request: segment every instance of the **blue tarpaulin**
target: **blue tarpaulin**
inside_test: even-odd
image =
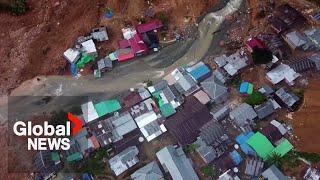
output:
[[[239,153],[235,150],[231,152],[230,155],[230,156],[236,165],[239,165],[243,160],[243,159]]]
[[[246,142],[250,137],[254,135],[254,133],[253,132],[249,132],[247,133],[243,133],[239,135],[236,137],[236,141],[240,146],[241,150],[246,154],[249,154],[254,155],[255,153],[255,152]]]
[[[78,70],[77,65],[75,63],[71,63],[71,66],[70,67],[72,76],[77,76]]]
[[[247,90],[249,86],[249,83],[247,82],[242,82],[240,86],[240,93],[247,93]]]
[[[203,64],[199,66],[194,69],[190,72],[190,75],[197,80],[198,80],[209,74],[211,71],[207,65]]]

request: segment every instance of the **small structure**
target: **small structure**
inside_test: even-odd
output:
[[[265,170],[262,174],[263,178],[273,180],[289,180],[289,178],[284,175],[275,165],[272,165],[272,166]]]
[[[251,130],[250,132],[243,133],[237,136],[235,140],[239,144],[241,149],[245,154],[250,155],[255,155],[255,151],[247,144],[247,140],[251,138],[254,134]]]
[[[257,116],[256,112],[254,110],[250,105],[246,103],[243,103],[230,112],[230,118],[235,124],[241,128],[241,127],[246,127],[244,126],[248,125],[252,124],[254,120]],[[243,132],[245,130],[242,128]]]
[[[94,142],[93,143],[95,137],[91,138],[89,138],[89,136],[88,132],[86,128],[82,128],[81,131],[76,134],[76,136],[74,136],[74,140],[79,144],[80,150],[80,151],[84,157],[87,157],[92,152],[96,149]]]
[[[271,153],[270,155],[275,154],[277,154],[281,156],[282,157],[293,149],[293,145],[286,139],[284,138],[275,148]]]
[[[281,19],[279,17],[275,17],[273,16],[269,18],[268,21],[269,23],[271,28],[278,34],[280,34],[284,32],[289,28],[287,24]]]
[[[137,128],[137,126],[134,121],[132,117],[129,112],[123,112],[125,113],[117,114],[117,113],[113,116],[105,120],[105,123],[108,123],[108,125],[112,130],[113,138],[113,142],[123,139],[123,136],[129,133]]]
[[[100,72],[104,72],[110,70],[112,70],[113,66],[112,62],[108,56],[102,59],[97,62],[98,68],[98,69]]]
[[[235,150],[234,150],[228,154],[230,155],[230,156],[236,166],[240,164],[243,160],[243,159],[239,153]]]
[[[148,87],[148,89],[157,100],[159,106],[163,116],[166,117],[168,117],[176,113],[176,110],[175,109],[181,105],[184,101],[184,99],[182,96],[178,91],[173,85],[169,86],[167,82],[163,80],[152,86]]]
[[[209,67],[205,64],[202,62],[200,62],[196,64],[187,68],[186,69],[186,70],[196,82],[200,82],[207,78],[211,75],[211,71]]]
[[[218,180],[240,180],[240,178],[235,174],[237,173],[235,173],[230,169],[228,170],[219,176]]]
[[[197,99],[191,96],[186,100],[184,104],[184,108],[179,111],[173,116],[169,117],[164,123],[167,128],[172,135],[177,139],[181,146],[185,146],[194,142],[197,138],[199,134],[199,130],[205,123],[209,122],[212,118],[208,109],[205,105],[201,104]]]
[[[186,70],[181,67],[179,67],[166,76],[165,78],[168,82],[169,85],[175,84],[174,85],[178,91],[186,96],[188,96],[198,90],[199,88],[197,85],[196,81],[186,72]]]
[[[186,157],[185,153],[184,153],[182,148],[180,147],[177,148],[172,145],[170,145],[163,148],[159,151],[156,154],[157,157],[162,166],[165,171],[165,172],[169,172],[173,180],[197,180],[199,179],[197,175],[192,166],[192,161]]]
[[[134,37],[135,33],[136,35],[137,33],[136,29],[132,27],[127,27],[129,28],[124,28],[120,29],[122,30],[122,32],[124,39],[128,40]]]
[[[135,146],[131,146],[126,149],[110,159],[109,162],[110,167],[117,177],[128,169],[133,166],[139,162],[139,160],[137,156],[139,153],[139,151],[137,147]]]
[[[101,27],[97,28],[94,28],[91,33],[91,35],[93,39],[98,41],[99,42],[105,41],[109,40],[109,37],[108,36],[106,27]]]
[[[309,39],[316,48],[317,49],[319,50],[320,48],[320,28],[312,28],[310,29],[304,31],[304,32]]]
[[[319,180],[320,178],[320,171],[314,168],[310,167],[309,167],[306,172],[304,176],[302,177],[306,180]]]
[[[228,116],[230,112],[230,108],[229,105],[224,105],[226,106],[223,106],[219,108],[218,108],[214,111],[212,111],[213,118],[219,121],[224,119]]]
[[[201,86],[204,90],[210,97],[213,103],[219,104],[225,102],[226,102],[229,97],[230,94],[228,88],[221,82],[216,78],[213,75],[202,82],[201,81]]]
[[[77,68],[82,68],[88,63],[94,60],[95,60],[95,56],[91,54],[82,53],[80,60],[78,60],[76,64],[77,66]]]
[[[141,34],[144,33],[155,30],[160,29],[162,26],[163,28],[163,25],[161,21],[157,19],[150,21],[149,22],[137,25],[136,28],[137,32]]]
[[[261,160],[260,158],[248,158],[247,160],[246,158],[246,163],[245,174],[253,177],[259,177],[261,175],[263,168],[264,164]]]
[[[97,50],[95,44],[92,39],[90,39],[81,43],[82,49],[82,50],[85,54],[94,55],[92,56],[97,56]]]
[[[259,132],[257,132],[247,140],[247,142],[256,152],[258,156],[264,160],[266,160],[271,152],[274,150],[274,146],[271,143],[264,135]]]
[[[115,99],[110,100],[102,101],[94,105],[94,107],[96,110],[99,116],[100,117],[101,117],[108,114],[115,112],[121,109],[121,106],[119,101]]]
[[[156,161],[152,161],[143,167],[139,169],[132,174],[131,173],[131,178],[134,180],[160,180],[164,179],[163,173],[162,172]]]
[[[312,70],[315,68],[315,64],[310,58],[306,57],[301,57],[303,58],[294,58],[291,60],[290,60],[288,64],[294,71],[299,73],[307,71]]]
[[[297,31],[293,31],[289,33],[288,32],[285,36],[284,34],[284,39],[290,47],[294,50],[300,48],[302,49],[303,46],[307,44],[308,41],[306,37],[301,34],[301,33]]]
[[[247,56],[242,52],[237,52],[227,57],[226,55],[223,55],[214,59],[217,65],[221,68],[222,68],[231,76],[233,76],[239,73],[240,70],[244,68],[249,64],[249,60]]]
[[[81,104],[81,109],[83,114],[83,118],[87,124],[88,123],[89,123],[94,120],[98,118],[99,118],[99,116],[94,106],[92,101],[91,101],[87,103],[86,103],[82,105]]]
[[[297,106],[298,103],[300,99],[298,96],[293,93],[288,91],[285,87],[281,88],[275,92],[275,99],[280,105],[285,107],[289,109],[290,110],[294,110]]]
[[[125,105],[125,107],[130,108],[135,105],[144,100],[150,97],[151,97],[151,95],[148,90],[142,87],[137,89],[136,89],[132,91],[126,96],[122,99],[122,101]]]
[[[320,12],[318,12],[314,14],[313,18],[317,21],[319,22],[320,20]]]
[[[137,34],[139,33],[135,34],[134,34],[132,38],[128,39],[124,39],[120,41],[119,40],[119,45],[120,49],[123,49],[130,48],[130,53],[133,54],[135,55],[133,56],[139,56],[147,53],[148,52],[148,48],[144,41],[143,40],[141,34]],[[120,59],[119,60],[120,62]]]
[[[272,114],[276,111],[275,110],[271,101],[266,101],[266,102],[258,106],[254,107],[255,110],[257,114],[259,119],[263,119]]]
[[[126,48],[122,49],[117,49],[115,53],[114,52],[115,58],[116,59],[120,62],[129,60],[135,57],[135,55],[133,51],[132,52],[131,48]]]
[[[97,63],[99,71],[104,72],[110,70],[112,70],[113,66],[113,65],[111,60],[108,56],[98,61]]]
[[[65,156],[67,161],[70,162],[72,162],[79,161],[83,159],[83,155],[82,155],[79,143],[73,138],[70,141],[70,148],[68,150],[64,151],[63,152],[64,156]]]
[[[230,78],[227,72],[226,72],[222,69],[220,68],[215,69],[212,73],[212,75],[218,79],[218,80],[224,84],[228,81],[230,80]]]
[[[271,142],[275,144],[280,140],[281,140],[283,136],[277,128],[271,124],[268,125],[262,129],[262,134],[264,134]]]
[[[213,120],[211,120],[202,127],[200,129],[200,133],[195,144],[199,146],[195,149],[199,154],[203,160],[207,164],[211,162],[216,158],[220,157],[226,150],[227,148],[225,143],[228,139],[228,136],[223,132],[222,128],[218,123]]]
[[[294,85],[294,80],[301,76],[300,74],[296,72],[289,66],[285,64],[280,64],[280,65],[268,72],[266,77],[267,77],[268,80],[274,84],[277,84],[283,80],[289,85]]]
[[[200,102],[205,105],[206,104],[208,104],[211,100],[209,96],[202,90],[200,90],[193,95],[193,96],[199,100],[199,102]]]
[[[240,93],[245,95],[249,95],[253,93],[254,87],[252,83],[246,82],[242,82],[240,86],[239,91]]]
[[[249,52],[252,53],[254,48],[265,49],[268,47],[258,38],[256,37],[252,38],[249,38],[246,43],[247,47]]]
[[[36,175],[38,177],[42,179],[49,179],[53,178],[58,171],[62,169],[62,162],[61,164],[59,153],[55,152],[51,152],[48,150],[44,151],[39,151],[35,156],[33,165],[34,167],[34,172]]]
[[[320,71],[320,53],[315,53],[317,54],[314,54],[308,58],[315,64],[315,66],[316,70],[319,71]]]
[[[275,120],[273,120],[269,123],[272,125],[276,127],[282,135],[285,135],[287,133],[287,129],[283,126],[283,124]]]
[[[71,63],[76,63],[78,59],[79,60],[81,56],[81,55],[80,51],[75,49],[70,48],[66,50],[63,54],[64,58],[68,60]]]
[[[268,85],[266,85],[266,84],[262,86],[258,91],[263,94],[267,96],[269,96],[274,93],[274,92],[273,88]]]
[[[148,142],[154,139],[159,136],[168,130],[165,127],[162,123],[162,118],[161,114],[158,114],[159,110],[156,105],[157,104],[153,101],[154,100],[150,98],[145,100],[139,104],[132,107],[131,109],[131,113],[136,123],[140,129],[140,130]]]

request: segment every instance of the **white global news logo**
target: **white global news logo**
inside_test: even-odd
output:
[[[55,126],[51,125],[46,121],[44,121],[43,125],[34,125],[29,120],[28,122],[18,121],[13,125],[13,130],[14,134],[20,137],[24,136],[28,137],[27,142],[27,150],[70,150],[70,140],[67,136],[71,136],[71,120],[75,126],[72,129],[72,135],[76,135],[81,129],[83,125],[83,122],[77,118],[77,117],[70,113],[68,113],[68,118],[70,121],[67,121],[65,125],[59,125]]]

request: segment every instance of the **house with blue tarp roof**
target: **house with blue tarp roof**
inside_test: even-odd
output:
[[[230,151],[230,156],[233,161],[235,164],[235,165],[239,165],[243,160],[243,159],[239,153],[235,150],[231,152]]]
[[[255,152],[246,142],[250,137],[254,135],[255,134],[251,131],[252,132],[244,133],[243,133],[239,135],[236,137],[236,141],[240,146],[241,150],[246,154],[254,155],[255,153]]]
[[[249,83],[250,82],[242,82],[240,86],[240,89],[239,90],[241,94],[249,95],[253,93],[253,84]]]
[[[202,62],[200,62],[196,64],[187,68],[186,69],[188,73],[192,76],[192,78],[198,82],[200,82],[207,78],[211,75],[211,70],[207,65]]]

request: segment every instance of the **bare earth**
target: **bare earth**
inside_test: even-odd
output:
[[[127,25],[136,25],[138,21],[152,4],[155,14],[164,10],[170,19],[169,32],[181,28],[193,22],[201,15],[206,13],[218,0],[200,0],[196,1],[190,0],[153,0],[151,5],[148,5],[146,0],[136,0],[132,1],[126,0],[92,0],[88,1],[66,0],[53,0],[47,1],[29,0],[31,10],[24,15],[20,16],[13,16],[7,13],[0,13],[0,42],[1,46],[0,51],[0,56],[2,60],[0,67],[0,95],[6,94],[17,86],[22,82],[38,75],[56,75],[66,66],[66,62],[61,55],[66,49],[72,46],[78,36],[84,35],[89,32],[92,28],[103,25],[107,26],[110,37],[110,41],[98,45],[102,56],[114,50],[117,46],[117,41],[122,38],[121,28]],[[105,7],[109,7],[114,11],[115,15],[113,19],[109,20],[104,17]],[[185,17],[188,17],[189,21],[185,22]]]
[[[320,131],[319,119],[320,109],[320,76],[318,75],[311,79],[310,80],[309,84],[304,93],[305,98],[303,103],[301,107],[298,111],[293,114],[293,120],[291,120],[294,127],[294,133],[298,138],[296,144],[297,149],[301,151],[310,152],[320,152],[320,139],[318,135]]]

